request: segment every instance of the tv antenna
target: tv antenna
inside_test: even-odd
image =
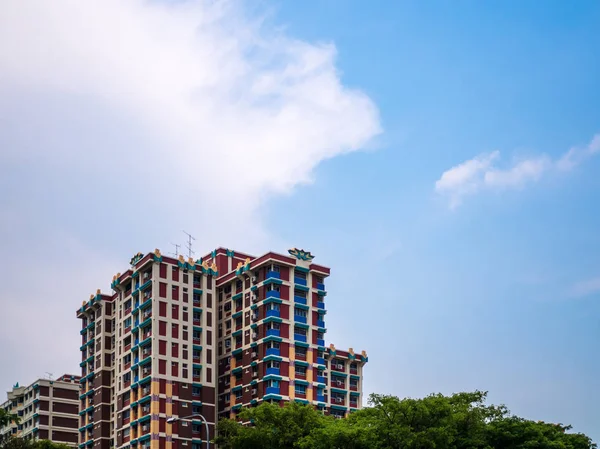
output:
[[[182,246],[178,244],[175,244],[171,243],[175,248],[175,252],[173,253],[174,252],[169,253],[173,255],[177,258],[179,255],[179,248]]]
[[[185,231],[181,231],[188,236],[188,241],[186,245],[186,247],[188,251],[188,256],[190,259],[194,255],[194,251],[192,249],[192,243],[195,239],[193,236]]]
[[[47,372],[45,372],[46,376],[46,377],[48,380],[52,380],[53,376],[53,373]]]

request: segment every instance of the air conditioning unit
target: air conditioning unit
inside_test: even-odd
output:
[[[144,431],[145,432],[149,430],[149,426],[148,425],[144,425],[143,427],[142,425],[142,431]]]
[[[345,367],[341,364],[338,364],[337,367],[337,369],[343,370],[344,368]]]
[[[251,320],[254,322],[258,320],[258,316],[256,315],[252,315]]]
[[[251,393],[252,395],[256,395],[257,393],[257,389],[252,389]]]
[[[259,281],[258,280],[256,276],[253,276],[251,279],[252,283],[255,284]]]
[[[253,333],[252,335],[252,339],[255,340],[259,337],[258,336],[257,333]]]
[[[336,383],[339,387],[340,386],[343,384],[341,381],[337,380]]]
[[[252,358],[256,358],[257,356],[257,352],[252,352],[251,355]]]
[[[149,274],[147,271],[145,274],[144,272],[143,279],[145,280],[149,278]]]
[[[341,403],[343,401],[342,398],[338,397],[337,397],[334,399],[336,403]]]
[[[245,373],[249,373],[250,371],[251,370],[247,369],[246,368]]]
[[[254,303],[258,302],[258,297],[257,295],[253,295],[252,298],[252,302]]]
[[[258,372],[253,372],[252,375],[252,377],[258,377]]]

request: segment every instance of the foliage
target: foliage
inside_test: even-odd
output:
[[[393,448],[416,449],[595,449],[596,445],[586,435],[569,433],[570,426],[532,421],[510,415],[505,406],[486,405],[487,393],[476,391],[445,396],[438,394],[419,399],[401,399],[386,395],[370,395],[368,407],[353,413],[347,419],[336,419],[326,416],[309,406],[291,403],[283,407],[266,403],[254,408],[244,409],[239,415],[242,424],[229,419],[221,420],[218,425],[218,437],[215,441],[220,448],[231,449],[389,449]]]
[[[71,449],[68,445],[60,443],[56,443],[48,440],[41,440],[35,441],[30,439],[26,439],[17,437],[10,437],[4,441],[0,445],[0,449]]]
[[[17,415],[8,413],[7,411],[1,408],[0,409],[0,427],[3,427],[8,425],[13,422],[17,424],[19,424],[20,420],[18,416]]]

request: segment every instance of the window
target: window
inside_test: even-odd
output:
[[[278,361],[271,361],[267,362],[267,368],[275,368],[279,369],[280,367],[280,362]]]
[[[306,272],[297,270],[295,270],[294,275],[296,278],[305,280],[307,279],[307,275]]]
[[[295,393],[298,394],[305,395],[306,393],[306,386],[304,385],[295,384]]]
[[[305,366],[297,365],[295,365],[295,374],[301,376],[306,376],[306,371],[307,371]]]
[[[178,338],[178,324],[174,323],[172,325],[172,338]]]
[[[201,394],[201,387],[193,387],[192,390],[192,395],[195,396],[200,396]]]
[[[307,299],[307,292],[302,290],[299,290],[295,289],[294,292],[294,296]]]
[[[279,381],[277,380],[270,380],[268,381],[267,382],[267,387],[270,387],[279,388]]]
[[[242,291],[243,287],[243,282],[241,280],[237,280],[236,285],[236,292],[238,292]]]
[[[358,380],[356,379],[351,378],[349,383],[350,385],[350,387],[358,387]]]
[[[295,315],[301,317],[307,317],[307,314],[308,316],[307,310],[296,307],[294,310]]]
[[[235,393],[236,400],[239,399],[241,399],[242,395],[242,390],[237,390]]]
[[[280,309],[280,305],[277,303],[270,303],[266,305],[266,310],[274,310],[279,311]]]
[[[162,317],[166,317],[167,315],[167,303],[162,301],[159,301],[159,315]]]
[[[294,333],[298,335],[305,336],[307,335],[307,331],[306,329],[301,327],[295,326],[294,329]]]
[[[231,325],[232,326],[231,320],[227,320],[226,323],[226,329],[231,329]]]
[[[132,322],[131,318],[127,318],[124,322],[124,327],[126,328],[131,327],[131,320]]]
[[[306,357],[307,353],[307,349],[305,347],[297,346],[296,344],[295,349],[295,353],[297,356]]]

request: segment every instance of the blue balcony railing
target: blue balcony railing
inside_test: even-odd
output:
[[[319,402],[325,402],[325,396],[323,395],[316,395],[316,400]]]
[[[325,287],[324,283],[317,283],[317,290],[324,291],[325,291]]]
[[[268,271],[266,277],[267,279],[271,278],[280,279],[280,273],[277,271]]]
[[[297,341],[306,343],[307,341],[307,336],[305,335],[295,334],[294,332],[294,340]]]
[[[307,322],[307,317],[296,315],[294,315],[294,321],[297,322],[306,324]]]
[[[272,374],[273,375],[280,375],[280,369],[278,368],[271,367],[266,369],[266,374],[268,375]]]
[[[325,346],[325,342],[324,339],[317,339],[317,345],[322,347]]]
[[[267,387],[266,390],[266,394],[280,394],[280,390],[279,387]]]
[[[320,365],[325,365],[325,359],[322,357],[317,357],[316,359],[316,363]]]
[[[280,349],[278,348],[267,348],[266,350],[266,354],[267,356],[271,355],[276,356],[280,356]]]
[[[317,326],[321,328],[325,328],[325,322],[322,320],[317,320]]]
[[[280,298],[280,292],[276,290],[271,290],[266,292],[266,298]]]
[[[317,308],[320,309],[324,310],[325,308],[325,303],[321,301],[317,302]]]
[[[294,277],[294,283],[298,285],[307,286],[307,281],[308,280],[297,277]]]
[[[297,303],[305,305],[307,305],[307,299],[299,296],[294,296],[294,302]]]
[[[322,376],[317,376],[317,382],[321,383],[326,384],[326,377]]]
[[[280,311],[278,310],[272,309],[266,311],[266,317],[280,317]]]
[[[280,337],[280,329],[267,329],[266,334],[267,337],[270,336]]]

